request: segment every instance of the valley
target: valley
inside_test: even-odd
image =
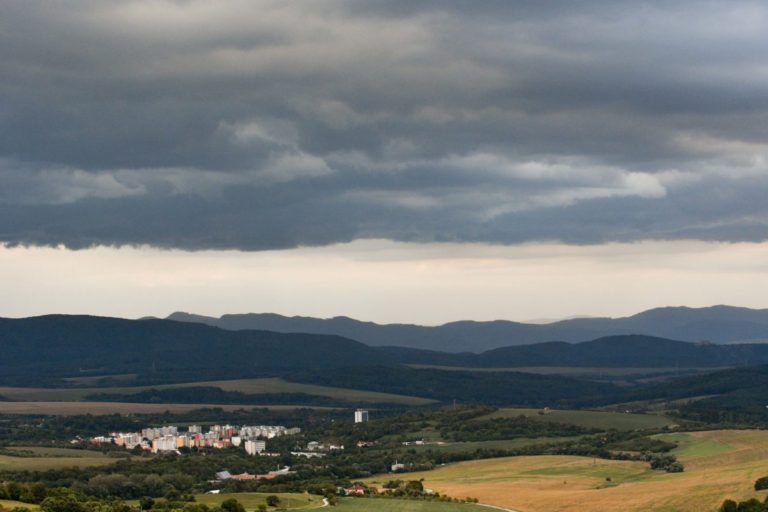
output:
[[[575,344],[545,343],[460,354],[368,345],[336,336],[224,330],[204,325],[157,320],[130,321],[98,318],[57,316],[0,324],[0,343],[10,356],[0,366],[0,479],[55,488],[81,489],[83,499],[122,498],[131,506],[145,494],[175,510],[215,512],[232,497],[248,512],[257,512],[277,495],[286,510],[325,508],[324,498],[338,510],[485,511],[483,504],[523,512],[564,511],[575,505],[585,512],[608,510],[690,512],[715,509],[727,498],[742,500],[755,496],[754,480],[768,474],[768,439],[760,428],[768,422],[761,391],[768,380],[768,366],[736,364],[762,358],[766,345],[703,345],[638,335],[612,336]],[[151,425],[208,425],[294,425],[302,430],[267,442],[268,456],[247,454],[227,438],[218,439],[215,450],[200,438],[149,452],[111,445]],[[34,510],[40,499],[0,489],[0,499]],[[50,357],[39,359],[29,347],[49,345],[52,335],[59,341]],[[66,347],[96,351],[86,357],[88,371]],[[352,423],[352,411],[361,407],[369,410],[370,421]],[[205,346],[214,340],[224,351],[205,358]],[[125,340],[136,340],[141,353],[123,351]],[[254,360],[237,356],[250,350],[260,353]],[[239,478],[217,480],[221,471]]]

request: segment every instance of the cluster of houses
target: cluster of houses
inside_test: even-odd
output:
[[[300,457],[313,458],[320,458],[325,456],[328,452],[343,451],[344,449],[344,445],[339,445],[331,443],[323,443],[316,441],[311,441],[306,445],[306,449],[302,451],[297,450],[291,452],[292,455]]]
[[[219,449],[242,446],[249,455],[260,455],[266,451],[266,440],[281,436],[297,434],[301,432],[301,428],[287,428],[283,426],[262,425],[253,426],[213,425],[205,433],[200,425],[190,425],[186,431],[180,432],[177,426],[166,426],[155,428],[145,428],[141,432],[121,433],[112,433],[107,436],[99,436],[91,438],[90,442],[95,445],[112,444],[131,450],[137,447],[153,453],[176,452],[183,448],[214,448]]]
[[[437,445],[445,445],[446,443],[442,441],[427,441],[424,439],[420,439],[416,440],[402,442],[402,446],[416,446]]]
[[[296,473],[288,466],[263,474],[251,474],[247,472],[233,475],[228,471],[221,471],[216,474],[216,481],[220,482],[228,480],[244,481],[263,480],[270,480],[280,476]]]

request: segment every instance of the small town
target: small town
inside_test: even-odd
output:
[[[287,428],[281,425],[247,425],[243,426],[213,424],[204,433],[204,427],[197,425],[189,425],[184,431],[173,425],[145,428],[138,432],[113,432],[108,435],[91,437],[88,441],[93,446],[113,445],[130,450],[139,450],[154,453],[181,453],[181,449],[205,448],[222,449],[243,447],[247,455],[277,455],[266,451],[267,441],[278,437],[294,435],[301,433],[301,429],[297,427]],[[323,452],[344,450],[344,446],[331,443],[323,443],[311,440],[302,451],[291,451],[291,455],[309,458],[325,456]],[[369,410],[357,409],[354,413],[354,423],[366,423],[369,419]],[[358,447],[366,446],[367,442],[359,441]]]
[[[178,427],[169,425],[155,428],[146,428],[138,432],[123,433],[121,432],[111,433],[107,436],[98,436],[90,438],[89,442],[94,445],[101,445],[112,444],[123,447],[128,450],[138,449],[155,453],[180,453],[180,449],[203,448],[210,448],[219,449],[243,447],[246,453],[250,455],[258,455],[265,453],[267,440],[282,436],[299,434],[302,430],[296,427],[292,428],[270,425],[246,426],[222,425],[212,425],[207,432],[203,432],[203,427],[196,425],[190,425],[186,431],[180,431]]]

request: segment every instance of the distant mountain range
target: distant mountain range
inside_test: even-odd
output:
[[[38,383],[72,376],[135,373],[148,382],[193,381],[261,376],[284,376],[307,370],[326,372],[330,369],[382,366],[399,367],[410,364],[467,368],[509,368],[534,366],[581,367],[711,368],[729,366],[743,366],[768,363],[768,344],[737,344],[723,345],[684,342],[639,335],[617,335],[581,343],[552,342],[499,348],[479,353],[450,353],[402,347],[372,347],[351,339],[333,335],[246,330],[232,331],[195,323],[160,320],[137,320],[84,316],[51,315],[21,319],[0,319],[0,382],[10,383],[17,382]]]
[[[703,308],[673,307],[656,308],[623,318],[576,318],[545,324],[522,323],[502,320],[482,322],[460,321],[432,327],[406,324],[379,324],[342,317],[323,319],[307,317],[288,317],[270,313],[234,314],[224,315],[219,318],[177,312],[170,315],[169,320],[207,324],[229,330],[263,330],[287,333],[307,333],[337,335],[356,340],[371,346],[396,346],[448,352],[480,352],[503,347],[555,341],[574,343],[610,336],[635,334],[693,342],[705,341],[718,344],[760,342],[768,341],[768,309],[753,309],[728,306],[715,306]]]
[[[768,363],[768,344],[727,344],[693,343],[640,335],[615,335],[580,343],[552,342],[498,348],[478,353],[453,353],[394,346],[371,347],[357,341],[334,335],[245,330],[233,331],[196,323],[154,319],[133,320],[86,316],[51,315],[31,318],[0,320],[0,384],[13,386],[58,387],[74,385],[65,378],[82,376],[97,377],[86,385],[111,386],[115,390],[102,392],[101,398],[120,401],[208,399],[227,403],[285,403],[286,399],[329,406],[328,398],[262,394],[244,395],[207,387],[167,390],[121,388],[126,382],[108,377],[131,375],[130,385],[149,385],[261,377],[281,377],[292,382],[410,395],[442,401],[458,400],[466,403],[511,404],[534,406],[550,404],[573,406],[612,403],[640,396],[613,382],[507,371],[469,371],[473,368],[578,367],[670,369],[740,367],[717,379],[728,379],[727,392],[740,389],[737,381],[743,367]],[[686,384],[692,392],[710,387],[706,375]],[[641,397],[663,397],[671,391],[662,387]],[[645,386],[640,378],[632,382]],[[676,371],[660,373],[680,375]]]

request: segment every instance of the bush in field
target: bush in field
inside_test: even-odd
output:
[[[245,512],[245,507],[234,498],[230,498],[224,501],[223,501],[220,507],[223,511],[228,512]]]
[[[719,512],[737,512],[738,508],[738,506],[736,502],[732,500],[728,499],[730,500],[725,500],[719,509]]]
[[[761,490],[768,489],[768,476],[767,476],[759,478],[755,481],[754,485],[754,489],[757,490]]]

